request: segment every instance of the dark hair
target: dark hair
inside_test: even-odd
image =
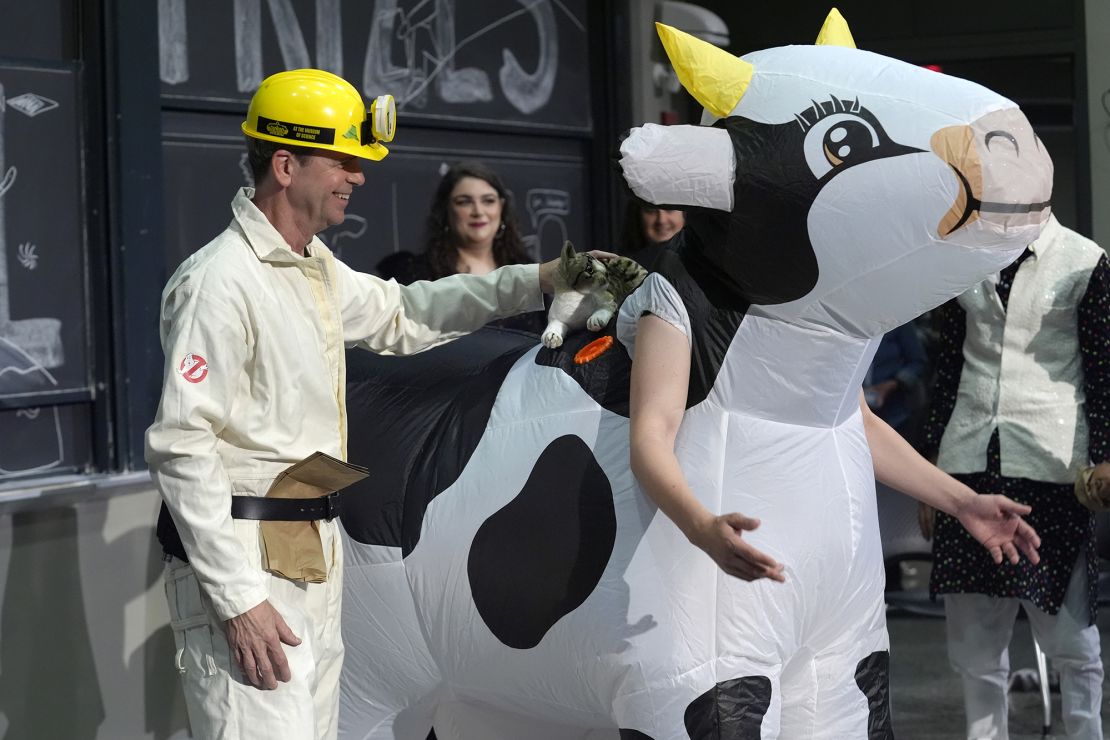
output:
[[[645,248],[654,245],[646,238],[643,219],[643,213],[661,208],[634,195],[631,195],[626,205],[622,224],[622,228],[618,252],[622,256],[634,256]],[[672,210],[684,210],[671,207]]]
[[[259,183],[265,180],[270,171],[272,157],[275,152],[281,149],[291,152],[298,160],[299,164],[304,164],[306,158],[314,153],[312,148],[298,145],[286,144],[246,136],[246,142],[249,166],[256,188]]]
[[[515,217],[512,198],[497,173],[481,162],[473,161],[462,161],[451,167],[443,176],[434,195],[428,216],[424,258],[425,257],[433,279],[457,273],[458,246],[454,231],[450,228],[449,209],[450,194],[461,179],[467,177],[477,178],[491,185],[502,200],[501,223],[505,226],[493,239],[493,257],[497,266],[529,263],[533,261],[524,249]]]

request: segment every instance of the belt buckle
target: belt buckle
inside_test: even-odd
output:
[[[333,491],[324,497],[325,507],[324,518],[329,522],[339,516],[340,512],[340,506],[339,495],[337,491]]]

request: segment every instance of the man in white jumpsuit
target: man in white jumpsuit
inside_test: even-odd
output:
[[[316,233],[342,222],[351,192],[364,183],[361,160],[383,158],[395,124],[392,97],[380,97],[368,112],[359,93],[343,79],[319,70],[294,70],[269,77],[256,92],[243,125],[257,188],[240,190],[233,201],[229,228],[183,263],[163,290],[160,331],[165,358],[164,388],[156,419],[146,434],[146,458],[165,503],[158,534],[167,552],[166,590],[190,721],[195,738],[333,738],[337,732],[338,684],[343,653],[340,625],[342,548],[331,497],[303,500],[298,524],[318,533],[324,578],[289,579],[266,571],[265,519],[288,521],[291,515],[268,508],[276,499],[262,499],[280,471],[318,450],[344,460],[346,441],[344,344],[356,343],[379,353],[411,354],[465,334],[494,319],[543,308],[541,288],[550,285],[554,264],[507,266],[485,276],[462,275],[405,287],[356,272],[334,258]],[[239,503],[260,508],[244,519]]]

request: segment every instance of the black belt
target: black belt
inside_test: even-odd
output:
[[[340,515],[340,500],[338,492],[332,492],[324,496],[309,498],[275,498],[248,496],[232,496],[231,513],[233,518],[253,520],[292,521],[332,520]]]

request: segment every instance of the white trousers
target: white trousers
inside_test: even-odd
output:
[[[320,522],[326,553],[331,552],[327,582],[319,584],[301,583],[269,575],[270,601],[302,643],[295,647],[283,645],[292,676],[272,691],[257,689],[246,680],[230,655],[225,627],[205,597],[191,566],[175,558],[166,565],[165,585],[176,649],[175,663],[182,679],[193,738],[211,740],[326,740],[338,737],[339,682],[343,653],[341,630],[342,552],[334,521],[330,525]]]
[[[1008,738],[1008,710],[1007,691],[1010,670],[1008,648],[1019,606],[1024,607],[1033,633],[1052,665],[1060,672],[1062,717],[1067,739],[1102,740],[1101,711],[1103,671],[1097,625],[1089,625],[1088,582],[1085,556],[1081,553],[1073,570],[1061,609],[1057,615],[1049,615],[1026,600],[992,597],[979,594],[945,594],[944,599],[947,621],[948,653],[951,666],[962,676],[969,740]]]

